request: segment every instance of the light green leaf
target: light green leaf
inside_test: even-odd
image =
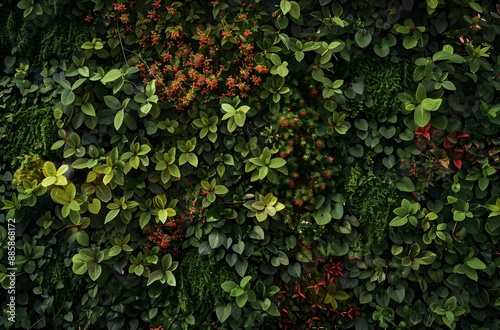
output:
[[[125,113],[123,108],[116,113],[116,114],[114,118],[114,126],[116,130],[119,130],[123,123]]]
[[[429,111],[425,109],[422,105],[420,105],[416,107],[414,114],[414,119],[416,123],[419,127],[423,127],[427,125],[431,119],[431,115]]]
[[[101,82],[104,84],[108,82],[111,82],[116,80],[123,76],[120,70],[116,69],[111,69],[101,80]]]
[[[422,108],[426,110],[433,111],[437,110],[440,106],[442,102],[442,99],[436,99],[426,98],[422,100]]]

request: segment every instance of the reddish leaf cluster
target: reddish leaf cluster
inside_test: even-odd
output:
[[[171,253],[175,257],[179,257],[180,253],[180,245],[184,238],[184,231],[183,224],[186,216],[182,215],[176,218],[170,218],[170,220],[164,224],[156,224],[153,229],[145,226],[145,230],[149,233],[148,239],[151,243],[145,244],[149,247],[153,244],[160,247],[160,252],[164,252]]]

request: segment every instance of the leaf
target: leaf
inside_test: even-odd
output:
[[[150,275],[147,282],[147,286],[148,286],[156,281],[163,279],[163,271],[159,270],[154,270]]]
[[[257,226],[254,226],[253,230],[249,235],[250,238],[253,239],[259,240],[263,240],[265,237],[264,231],[261,226],[255,225]]]
[[[208,241],[209,239],[209,244],[212,249],[215,249],[219,247],[223,244],[226,239],[225,234],[218,231],[218,230],[214,230],[209,234]]]
[[[236,304],[239,306],[237,307],[243,308],[246,303],[248,300],[248,295],[245,291],[245,293],[236,297]]]
[[[123,108],[116,113],[116,114],[114,118],[114,126],[116,130],[119,130],[123,123],[125,113]]]
[[[417,90],[415,95],[416,99],[417,102],[420,103],[427,97],[427,92],[425,86],[421,83],[419,83],[418,87],[417,85]]]
[[[364,150],[362,145],[358,144],[356,144],[356,145],[349,148],[349,154],[355,157],[362,157],[364,154]]]
[[[285,160],[281,158],[275,158],[271,160],[269,164],[269,167],[275,169],[279,168],[283,166],[287,163],[286,160]]]
[[[330,213],[330,211],[322,210],[323,211],[318,210],[318,211],[315,215],[314,213],[314,218],[315,222],[319,225],[325,225],[329,223],[332,219],[332,217]]]
[[[231,314],[232,309],[232,305],[233,304],[229,303],[225,305],[227,306],[219,306],[215,309],[217,317],[219,321],[219,322],[223,323],[228,319]]]
[[[359,47],[364,48],[370,44],[372,40],[372,36],[364,29],[361,29],[357,31],[355,35],[355,40]]]
[[[479,4],[474,1],[470,1],[469,3],[468,1],[468,5],[475,11],[482,14],[483,10],[480,4]]]
[[[401,181],[396,184],[396,187],[400,190],[406,192],[414,192],[415,190],[415,184],[411,180],[410,178],[405,176],[405,177],[402,178]]]
[[[113,110],[117,110],[122,109],[122,106],[119,100],[115,97],[111,95],[105,95],[104,98],[105,103],[109,108]]]
[[[436,257],[437,257],[435,253],[428,251],[422,251],[415,257],[414,261],[420,264],[425,265],[429,265],[433,263]]]
[[[114,210],[110,210],[106,216],[104,224],[105,224],[111,221],[119,214],[120,210],[121,209],[112,209]]]
[[[112,194],[110,188],[106,185],[97,185],[95,189],[97,197],[102,201],[104,202],[108,202],[112,198]]]
[[[104,84],[114,81],[123,76],[120,70],[116,69],[112,69],[107,73],[105,75],[102,79],[101,77],[101,82]]]
[[[235,265],[235,268],[237,272],[241,277],[245,276],[248,266],[248,262],[247,259],[242,259],[244,260],[239,259],[238,260]]]
[[[478,181],[478,186],[481,191],[485,191],[487,188],[489,184],[489,179],[486,177],[480,177]]]
[[[472,257],[472,258],[466,261],[466,265],[473,269],[480,270],[486,269],[486,264],[482,261],[476,257]]]
[[[397,287],[390,286],[387,290],[387,292],[392,299],[398,303],[402,303],[404,299],[406,290],[404,286],[400,284],[399,284],[395,286]]]
[[[171,286],[176,286],[176,281],[175,277],[172,272],[173,271],[168,270],[165,272],[166,278],[166,283]]]
[[[291,1],[286,0],[281,0],[280,4],[280,8],[282,11],[285,16],[292,8],[292,6],[290,2]]]
[[[224,195],[228,193],[229,192],[228,188],[222,185],[216,185],[214,189],[214,193],[218,195]]]
[[[291,6],[290,11],[290,15],[295,19],[299,19],[300,17],[301,12],[300,5],[295,1],[290,1]],[[296,60],[299,62],[300,62],[300,60]]]
[[[436,99],[426,98],[422,100],[422,108],[426,110],[433,111],[437,110],[440,106],[442,102],[442,99]]]
[[[436,9],[438,5],[438,0],[426,0],[427,4],[428,7],[432,9]]]
[[[359,298],[359,302],[362,304],[366,304],[370,303],[373,299],[373,297],[369,292],[365,291],[364,291],[360,294]]]
[[[64,89],[62,93],[61,94],[61,101],[63,105],[71,105],[75,100],[76,96],[74,92],[72,90],[68,89]]]
[[[418,40],[413,37],[409,36],[405,36],[403,40],[403,44],[404,48],[408,49],[415,48],[413,47],[417,46]]]
[[[89,116],[96,116],[96,114],[93,106],[92,103],[88,102],[83,104],[82,104],[81,108],[82,112]]]
[[[187,162],[193,166],[193,167],[197,167],[198,165],[198,159],[196,155],[192,153],[187,153],[186,156]]]
[[[395,217],[389,224],[389,226],[394,227],[399,227],[404,225],[408,223],[408,218],[407,216],[401,217],[397,216],[399,217]]]
[[[414,119],[417,124],[419,127],[423,127],[427,125],[429,123],[431,116],[430,112],[427,110],[421,105],[420,105],[416,107],[414,114]]]
[[[96,281],[99,277],[101,275],[102,269],[100,265],[95,263],[93,263],[91,267],[87,266],[88,267],[89,277],[94,281]]]

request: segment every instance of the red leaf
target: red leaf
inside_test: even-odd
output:
[[[454,160],[453,161],[454,165],[460,170],[462,165],[462,161],[457,159],[456,159]]]

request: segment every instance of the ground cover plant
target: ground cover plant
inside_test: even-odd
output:
[[[0,209],[0,283],[5,290],[11,285],[8,267],[9,219],[15,219],[16,323],[9,321],[8,290],[2,291],[0,326],[9,329],[418,329],[500,329],[500,189],[497,170],[500,163],[500,43],[500,6],[492,0],[357,0],[235,1],[5,0],[0,10]]]

